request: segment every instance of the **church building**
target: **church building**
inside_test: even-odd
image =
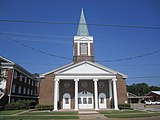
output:
[[[69,64],[40,75],[41,79],[39,93],[39,104],[44,105],[53,105],[55,111],[62,109],[68,109],[68,110],[72,109],[77,111],[83,109],[92,109],[96,110],[107,109],[114,109],[118,110],[118,104],[123,104],[127,103],[127,98],[126,83],[125,79],[128,77],[126,75],[102,65],[95,62],[94,57],[94,49],[93,45],[94,43],[93,36],[90,36],[88,30],[84,14],[83,8],[82,7],[81,14],[77,34],[74,38],[74,45],[73,52],[74,50],[73,62]]]

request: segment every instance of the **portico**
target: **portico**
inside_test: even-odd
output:
[[[117,89],[116,84],[117,78],[116,80],[116,75],[113,74],[111,70],[109,72],[108,70],[96,65],[97,64],[88,61],[84,61],[76,65],[70,66],[66,68],[59,71],[55,72],[54,85],[54,111],[58,111],[58,103],[60,99],[61,101],[60,97],[59,92],[64,90],[63,94],[61,94],[62,102],[63,109],[71,109],[71,105],[72,103],[72,108],[77,111],[80,109],[93,109],[97,110],[102,109],[107,109],[108,103],[111,104],[111,100],[113,100],[113,109],[117,109],[118,111]],[[67,89],[72,89],[71,86],[75,89],[73,89],[74,93],[70,92],[67,92]],[[60,84],[64,84],[61,87],[65,87],[60,89],[60,85]],[[71,97],[68,97],[73,95],[73,99],[71,100]],[[110,102],[106,102],[106,99],[110,100],[108,101]],[[68,94],[68,96],[63,95]],[[83,68],[83,71],[80,70]],[[109,87],[107,89],[106,85],[107,86]],[[69,106],[70,107],[66,107],[64,106]],[[92,86],[94,87],[89,87]]]

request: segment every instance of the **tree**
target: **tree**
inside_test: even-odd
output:
[[[127,85],[127,91],[134,94],[138,96],[143,96],[147,94],[148,92],[153,91],[160,91],[160,87],[156,86],[149,86],[148,84],[144,83],[139,83],[137,84]]]

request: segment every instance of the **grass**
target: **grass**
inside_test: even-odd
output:
[[[24,120],[26,119],[30,120],[39,119],[37,120],[51,119],[79,119],[79,117],[77,116],[1,116],[0,119],[3,120],[14,120],[12,119],[17,120],[21,120],[19,119]]]
[[[15,114],[23,111],[25,110],[9,110],[5,111],[0,111],[0,120],[23,120],[27,119],[28,120],[32,120],[36,119],[38,120],[53,119],[79,119],[78,112],[48,112],[36,111],[28,112],[18,115],[13,115]]]
[[[117,110],[113,110],[115,111],[102,111],[99,113],[104,114],[114,114],[117,113],[115,114],[121,113],[119,114],[126,113],[145,113],[145,111],[133,110],[119,110],[121,111]]]
[[[18,113],[23,111],[25,110],[6,110],[4,111],[0,111],[0,115],[10,115]]]
[[[109,118],[134,118],[145,117],[160,116],[160,113],[157,112],[149,113],[145,111],[131,110],[122,110],[124,111],[120,110],[122,111],[103,111],[99,113],[104,114],[104,116],[108,117]]]
[[[156,116],[160,116],[160,113],[141,113],[137,114],[110,114],[106,115],[108,114],[104,115],[109,118],[139,118],[142,117],[140,118],[145,117],[149,117]]]
[[[29,112],[21,114],[22,115],[77,115],[79,113],[77,112],[43,112],[35,111],[33,112]]]

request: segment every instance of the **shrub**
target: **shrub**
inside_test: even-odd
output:
[[[39,104],[35,106],[35,109],[38,110],[53,110],[53,105],[41,105]]]
[[[131,109],[130,104],[119,104],[118,107],[120,110],[123,109]]]
[[[5,105],[5,110],[10,110],[23,109],[29,109],[32,105],[32,107],[36,105],[36,102],[32,100],[19,100],[19,101],[11,103]]]

